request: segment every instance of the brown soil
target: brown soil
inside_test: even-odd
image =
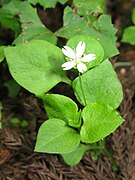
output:
[[[73,167],[70,167],[64,163],[60,156],[41,153],[34,153],[33,151],[38,130],[39,127],[47,117],[44,111],[42,103],[30,93],[22,89],[19,95],[15,99],[3,98],[4,109],[3,110],[3,116],[2,121],[5,127],[0,132],[0,180],[49,180],[89,180],[135,180],[135,139],[134,141],[135,133],[135,98],[134,94],[135,90],[135,47],[122,43],[119,40],[118,44],[120,51],[120,55],[110,60],[113,62],[111,63],[124,61],[125,62],[132,62],[132,65],[127,67],[117,67],[116,71],[123,86],[124,96],[123,101],[119,109],[121,114],[125,121],[115,132],[106,139],[106,149],[112,153],[111,156],[104,152],[101,152],[101,156],[96,160],[92,159],[91,153],[87,152],[79,164]],[[112,15],[115,26],[119,29],[118,33],[119,39],[121,38],[122,28],[128,24],[130,20],[126,18],[131,15],[131,11],[133,7],[134,2],[130,1],[115,1],[117,2],[112,1],[108,1],[109,13]],[[28,120],[30,125],[26,128],[23,128],[11,126],[9,122],[12,117],[17,117],[22,120]],[[65,85],[61,84],[58,86],[61,92],[65,91]],[[128,13],[127,17],[125,17],[124,11]],[[72,96],[72,92],[70,92],[70,96]],[[123,18],[125,22],[123,25]]]

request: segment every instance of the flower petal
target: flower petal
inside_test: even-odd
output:
[[[83,63],[79,63],[77,66],[78,71],[82,73],[86,71],[87,71],[87,66]]]
[[[64,63],[63,63],[61,67],[64,69],[62,70],[69,70],[73,68],[76,64],[74,61],[69,61]]]
[[[64,48],[62,48],[62,51],[64,55],[72,59],[75,59],[75,52],[68,46],[64,46]]]
[[[85,50],[86,45],[85,42],[80,41],[77,45],[76,50],[76,58],[81,58]]]
[[[96,55],[94,54],[89,54],[85,55],[85,56],[81,58],[82,62],[89,62],[95,59],[96,57]]]

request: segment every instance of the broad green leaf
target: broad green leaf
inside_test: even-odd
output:
[[[80,133],[81,137],[81,141],[87,143],[93,143],[98,141],[104,138],[116,130],[120,124],[124,121],[118,112],[117,112],[111,107],[105,104],[103,104],[95,102],[89,105],[84,108],[82,113],[82,117],[84,121],[83,125],[82,125]]]
[[[122,42],[126,42],[131,44],[134,45],[135,45],[135,26],[131,26],[129,27],[128,27],[124,29],[124,33],[122,38]]]
[[[30,27],[26,29],[24,35],[23,33],[18,36],[14,42],[14,44],[17,44],[26,42],[30,41],[34,39],[43,40],[45,40],[52,43],[52,44],[56,44],[57,40],[57,39],[47,28],[43,27]]]
[[[0,22],[2,26],[10,29],[14,31],[16,36],[21,32],[21,27],[19,22],[17,18],[17,12],[15,15],[14,10],[14,8],[12,4],[14,3],[10,3],[8,4],[4,4],[2,8],[0,8]]]
[[[57,40],[56,36],[43,25],[40,20],[35,9],[26,1],[22,2],[23,1],[13,0],[8,4],[5,4],[1,10],[0,8],[0,21],[2,24],[2,25],[15,31],[16,35],[20,34],[16,40],[14,42],[15,44],[22,43],[29,41],[33,39],[40,39],[48,41],[54,44],[56,44]]]
[[[5,49],[5,53],[6,59],[8,63],[9,69],[11,74],[16,81],[16,82],[29,91],[39,96],[43,94],[60,82],[69,82],[65,73],[61,68],[61,64],[64,63],[64,58],[60,48],[59,48],[52,44],[46,41],[40,40],[34,40],[32,41],[24,44],[20,44],[15,47],[9,47]]]
[[[2,127],[2,121],[1,123],[2,116],[2,112],[1,112],[3,108],[2,105],[1,101],[0,104],[0,130]]]
[[[86,98],[86,103],[89,104],[95,102],[99,102],[104,103],[110,105],[113,109],[117,108],[122,100],[123,96],[122,87],[120,82],[111,64],[107,59],[100,64],[94,68],[90,70],[81,76],[82,87],[84,92],[85,100]],[[85,105],[83,96],[80,84],[79,77],[77,77],[73,82],[73,88],[76,96],[78,100],[81,104]]]
[[[93,13],[103,13],[105,8],[105,0],[93,0],[87,1],[89,0],[74,0],[73,2],[77,9],[77,13],[82,16],[89,15]]]
[[[58,36],[63,37],[67,39],[69,39],[74,36],[77,35],[82,35],[82,34],[86,35],[88,30],[89,30],[89,27],[86,21],[85,21],[76,14],[75,15],[70,7],[66,7],[64,11],[64,15],[63,19],[64,23],[63,27],[56,32],[55,34]]]
[[[132,20],[135,25],[135,9],[134,7],[132,14]]]
[[[107,15],[101,15],[98,20],[93,23],[93,27],[90,32],[89,30],[89,35],[90,35],[94,38],[99,41],[104,49],[104,57],[105,59],[109,57],[113,56],[119,53],[118,48],[117,50],[116,45],[115,43],[117,39],[115,35],[117,31],[114,27],[111,21],[111,17]]]
[[[38,3],[46,9],[47,8],[54,8],[55,7],[57,2],[62,3],[60,4],[64,4],[69,0],[28,0],[28,2],[34,5],[36,5]]]
[[[12,98],[15,98],[19,92],[21,88],[17,82],[16,84],[16,80],[15,82],[12,78],[11,80],[8,80],[5,84],[4,82],[4,87],[5,85],[8,89],[8,96]]]
[[[42,124],[39,130],[36,143],[35,150],[37,152],[55,153],[60,153],[60,154],[64,153],[68,153],[73,151],[79,146],[80,142],[80,135],[74,130],[67,126],[65,122],[63,120],[57,119],[49,119],[49,120]]]
[[[71,166],[73,166],[79,163],[83,156],[85,152],[89,150],[91,148],[85,145],[81,144],[80,144],[77,149],[76,149],[72,152],[65,154],[61,154],[61,155],[66,163]]]
[[[92,61],[89,63],[88,64],[88,68],[91,68],[99,64],[103,59],[104,55],[104,51],[102,47],[99,42],[87,35],[77,35],[73,37],[67,42],[67,46],[72,47],[70,48],[75,49],[77,45],[80,42],[78,41],[82,41],[85,42],[86,46],[86,50],[85,50],[84,54],[96,54],[96,59]]]
[[[4,48],[7,46],[0,46],[0,62],[2,62],[3,61],[5,56],[4,55]]]
[[[116,39],[117,39],[115,35],[117,31],[113,26],[111,22],[111,18],[109,16],[105,15],[101,15],[99,18],[99,19],[89,26],[89,25],[86,21],[76,14],[74,13],[73,12],[71,8],[67,7],[64,11],[64,26],[55,33],[58,36],[63,37],[69,39],[74,36],[77,35],[88,35],[97,40],[102,46],[104,50],[104,59],[115,55],[118,54],[118,51],[115,44]]]
[[[72,121],[73,118],[74,120],[74,117],[78,110],[78,108],[75,102],[71,99],[65,96],[57,94],[46,94],[42,96],[44,104],[47,114],[49,115],[49,118],[56,118],[64,120],[65,122]]]

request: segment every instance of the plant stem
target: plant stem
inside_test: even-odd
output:
[[[114,68],[121,67],[126,67],[131,66],[135,63],[129,62],[118,62],[114,63]]]
[[[79,78],[80,86],[82,93],[82,94],[84,101],[85,107],[87,105],[84,93],[82,84],[81,75],[79,71]]]

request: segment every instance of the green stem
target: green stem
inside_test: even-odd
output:
[[[121,67],[126,67],[131,66],[135,63],[129,62],[118,62],[114,63],[114,68]]]
[[[84,93],[82,84],[81,75],[79,71],[79,78],[80,86],[82,93],[84,101],[85,107],[87,105]]]

